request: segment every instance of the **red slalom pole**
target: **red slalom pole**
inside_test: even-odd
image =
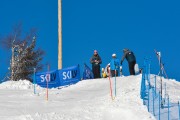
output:
[[[108,68],[109,73],[109,77],[107,78],[109,78],[110,86],[110,94],[113,101],[114,99],[114,98],[112,94],[112,83],[110,78],[111,74],[110,75],[110,70]]]
[[[112,84],[109,76],[110,88],[110,94],[112,99],[113,99],[112,92]]]

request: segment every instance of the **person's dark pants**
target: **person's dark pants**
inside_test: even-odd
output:
[[[93,66],[92,69],[94,76],[94,78],[100,78],[100,66]]]
[[[130,75],[135,75],[135,72],[134,67],[136,63],[135,61],[127,63],[129,64],[129,69]]]
[[[114,75],[118,76],[118,71],[117,70],[115,71],[116,70],[111,70],[111,76],[114,77],[116,76]]]

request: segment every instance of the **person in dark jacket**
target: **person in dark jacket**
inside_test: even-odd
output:
[[[100,65],[102,62],[101,58],[98,53],[97,50],[94,50],[94,53],[90,60],[90,62],[92,65],[92,69],[94,76],[94,78],[100,78],[101,77],[100,72]]]
[[[113,77],[118,76],[120,65],[119,59],[116,57],[116,54],[112,54],[112,58],[110,64],[111,76]]]
[[[135,72],[134,67],[136,63],[136,58],[134,54],[131,50],[127,49],[123,49],[123,52],[124,54],[121,60],[121,66],[123,62],[125,58],[126,58],[126,59],[128,62],[130,75],[135,75]]]

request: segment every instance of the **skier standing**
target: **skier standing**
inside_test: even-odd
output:
[[[135,75],[135,72],[134,67],[136,63],[136,58],[134,54],[131,50],[127,49],[123,49],[123,52],[124,54],[121,60],[121,66],[123,62],[125,58],[126,58],[126,59],[128,62],[130,75]]]
[[[100,65],[102,62],[101,58],[98,53],[97,50],[94,50],[94,53],[90,60],[90,62],[92,65],[92,69],[94,76],[94,78],[100,78],[101,77],[100,74]]]

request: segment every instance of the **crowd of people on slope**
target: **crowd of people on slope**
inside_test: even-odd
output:
[[[129,71],[130,75],[135,75],[135,71],[134,69],[136,62],[136,58],[133,52],[130,50],[126,48],[124,49],[123,50],[123,55],[121,60],[118,59],[116,55],[117,54],[112,54],[112,58],[109,64],[104,68],[103,67],[101,72],[100,68],[101,68],[100,64],[102,63],[102,60],[97,50],[94,50],[94,53],[90,59],[90,63],[92,64],[92,71],[94,75],[94,78],[98,78],[110,76],[112,77],[119,76],[119,72],[122,76],[122,64],[125,58],[127,60],[129,67]],[[102,71],[102,75],[101,73]]]

